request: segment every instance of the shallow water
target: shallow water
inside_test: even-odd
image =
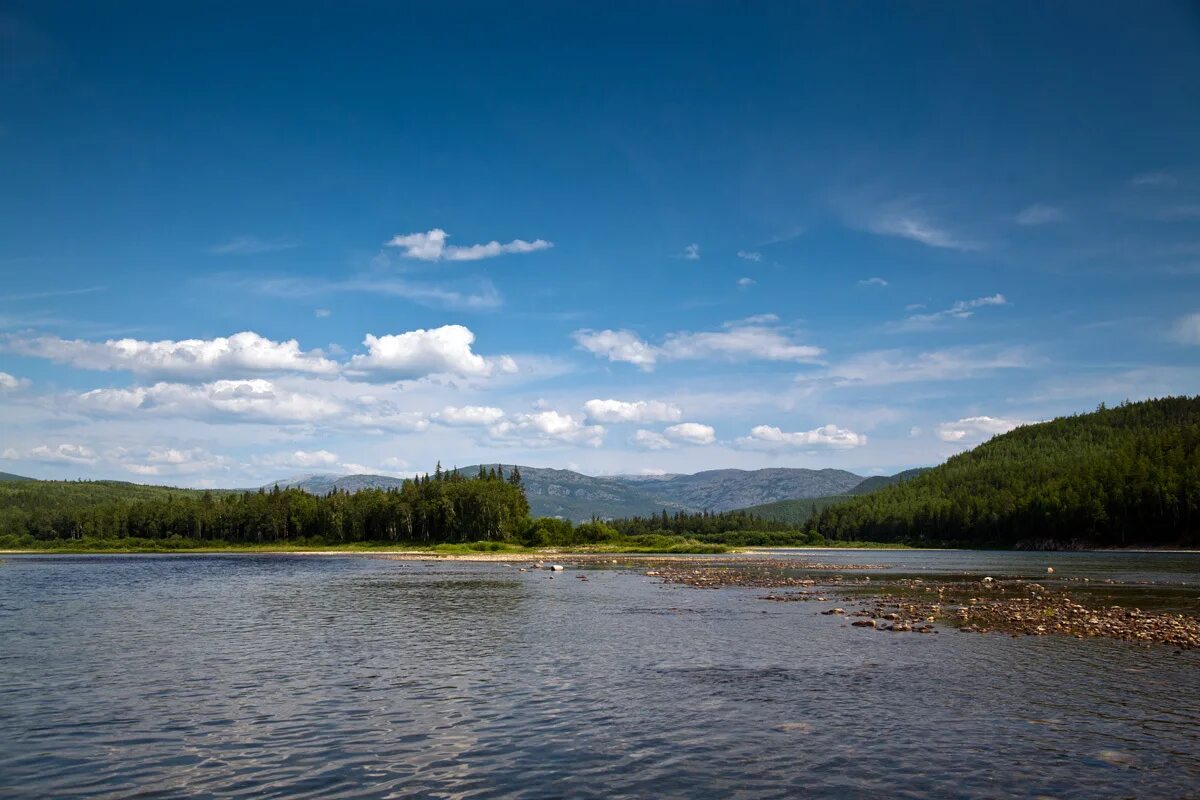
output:
[[[916,636],[854,629],[810,603],[766,603],[754,589],[699,590],[662,584],[638,571],[588,569],[554,575],[488,563],[420,563],[376,557],[249,556],[9,557],[0,567],[0,797],[228,797],[987,797],[1200,797],[1200,654],[1110,640],[959,634]],[[824,562],[886,564],[888,574],[1027,576],[1082,586],[1151,604],[1194,609],[1200,590],[1200,556],[1141,553],[803,552]]]

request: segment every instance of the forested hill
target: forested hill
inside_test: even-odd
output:
[[[838,469],[769,468],[754,470],[711,470],[693,474],[654,476],[591,476],[572,471],[518,465],[533,514],[582,521],[596,517],[611,518],[656,514],[666,509],[672,512],[723,511],[785,499],[819,497],[848,492],[864,481],[861,476]],[[296,488],[323,496],[334,489],[353,492],[371,488],[398,488],[404,481],[387,476],[314,474],[273,482],[265,487]],[[478,464],[457,468],[465,475],[474,475],[479,469]],[[510,471],[514,465],[485,464],[485,468]]]
[[[904,482],[824,508],[808,524],[808,529],[831,539],[1042,547],[1071,546],[1200,545],[1200,397],[1171,397],[1115,407],[1018,428]]]
[[[781,522],[799,526],[806,522],[823,508],[845,501],[856,495],[863,495],[900,482],[912,479],[930,468],[914,468],[893,475],[869,476],[845,493],[815,497],[795,499],[787,499],[748,507],[740,510],[747,513],[770,521]]]

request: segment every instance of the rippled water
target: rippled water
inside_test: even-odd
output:
[[[637,571],[588,569],[588,581],[494,564],[408,562],[368,557],[235,556],[9,557],[0,566],[0,797],[227,797],[946,797],[1200,797],[1200,655],[1107,640],[960,634],[902,635],[852,629],[808,604],[760,602],[761,590],[705,591],[661,584]],[[822,561],[889,563],[891,572],[1038,574],[1054,563],[1057,581],[1090,576],[1097,592],[1144,592],[1151,604],[1194,608],[1200,591],[1200,558],[1195,555],[821,552]]]

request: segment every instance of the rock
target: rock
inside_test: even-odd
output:
[[[1047,567],[1046,572],[1049,574],[1053,574],[1055,571],[1053,567]]]
[[[876,626],[875,620],[871,619],[866,619],[862,620],[857,620],[851,623],[853,626],[860,627],[868,627],[875,628]]]
[[[821,612],[824,615],[840,615],[845,613],[843,608],[834,608]]]
[[[562,571],[566,568],[560,564],[553,564],[548,567],[551,571]]]

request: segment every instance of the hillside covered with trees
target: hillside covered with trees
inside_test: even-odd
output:
[[[295,488],[234,492],[212,492],[109,482],[63,482],[27,481],[0,483],[0,542],[15,546],[66,540],[110,541],[183,539],[193,543],[285,543],[310,540],[333,544],[357,542],[399,542],[432,543],[515,539],[530,525],[529,510],[517,471],[481,470],[472,477],[439,470],[433,475],[406,481],[399,488],[313,495]]]
[[[827,507],[807,522],[807,530],[830,540],[862,539],[920,544],[956,543],[971,546],[1055,547],[1064,546],[1200,546],[1200,397],[1172,397],[1112,407],[1023,427],[997,437],[907,481]]]

